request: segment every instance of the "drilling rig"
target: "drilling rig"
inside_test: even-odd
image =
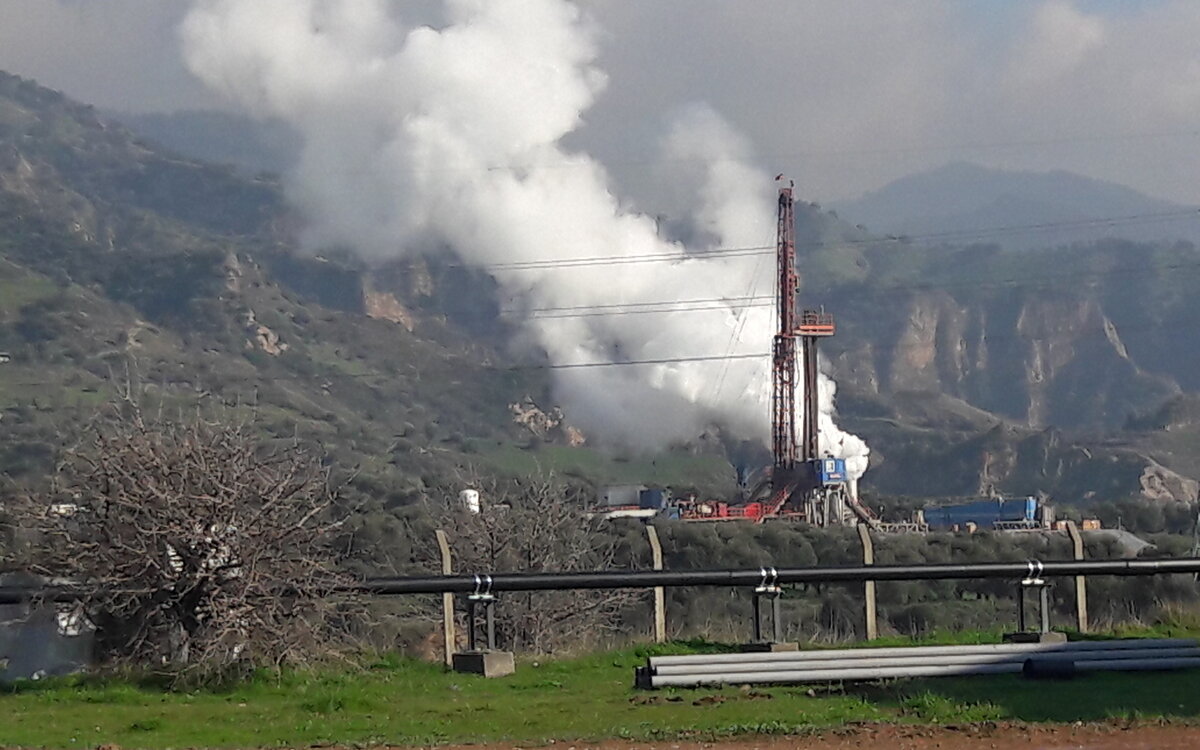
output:
[[[873,522],[873,516],[858,501],[847,472],[844,459],[820,454],[818,371],[818,340],[833,336],[837,330],[833,316],[821,310],[801,310],[798,306],[799,277],[796,269],[794,183],[779,189],[777,237],[777,315],[779,327],[773,341],[771,422],[773,462],[771,477],[771,498],[761,520],[782,515],[801,518],[817,526],[839,525],[853,522],[856,516],[865,522]],[[797,436],[797,377],[801,384],[800,429]]]

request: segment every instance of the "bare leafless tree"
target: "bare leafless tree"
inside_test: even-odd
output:
[[[437,524],[446,531],[454,549],[456,572],[477,573],[595,570],[616,567],[622,543],[602,522],[589,518],[577,493],[553,476],[541,475],[510,483],[474,480],[468,483],[482,491],[482,507],[476,514],[453,500],[430,510]],[[498,626],[507,646],[515,650],[542,653],[601,644],[618,633],[631,604],[645,598],[632,591],[582,591],[503,593],[496,612]]]
[[[81,612],[95,626],[101,656],[106,662],[166,670],[179,675],[210,676],[244,668],[304,662],[343,643],[359,606],[345,590],[349,578],[340,572],[330,539],[340,524],[339,497],[320,455],[294,440],[265,442],[250,425],[208,420],[199,415],[174,419],[148,418],[130,398],[113,405],[89,425],[77,446],[65,452],[48,494],[31,494],[24,501],[24,521],[35,528],[32,569],[44,576],[71,581],[82,589]]]

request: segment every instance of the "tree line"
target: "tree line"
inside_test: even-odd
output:
[[[547,476],[490,479],[467,473],[428,493],[445,501],[388,506],[356,486],[353,473],[340,471],[321,447],[295,439],[266,438],[253,423],[219,414],[147,412],[127,393],[88,423],[60,456],[51,481],[37,487],[6,486],[0,511],[5,530],[0,570],[71,582],[83,594],[68,613],[94,629],[101,664],[154,671],[180,681],[225,679],[257,668],[295,666],[364,650],[429,645],[438,635],[440,597],[371,601],[349,592],[349,584],[365,577],[441,572],[433,530],[442,529],[450,540],[456,573],[648,568],[651,558],[645,528],[634,521],[601,522],[586,512],[592,489],[579,480]],[[862,553],[856,529],[819,529],[799,524],[697,523],[657,522],[667,570],[857,565]],[[576,651],[647,639],[652,611],[648,592],[581,591],[504,594],[496,608],[503,647],[534,653]],[[920,635],[956,629],[988,629],[1016,625],[1014,583],[995,580],[878,583],[879,623],[884,634]],[[986,533],[875,536],[876,564],[900,564],[1071,559],[1065,533]],[[1103,626],[1154,619],[1197,605],[1197,583],[1190,576],[1089,580],[1093,621]],[[805,641],[846,641],[864,636],[861,586],[811,585],[789,588],[783,596],[787,638]],[[678,588],[668,591],[668,624],[672,637],[740,641],[750,637],[750,591]],[[1192,537],[1159,533],[1142,555],[1188,555]],[[1118,538],[1090,537],[1087,556],[1100,559],[1127,555]],[[1070,581],[1061,581],[1052,590],[1056,616],[1065,625],[1074,599]],[[456,490],[468,484],[481,490],[483,501],[477,512],[460,504]]]

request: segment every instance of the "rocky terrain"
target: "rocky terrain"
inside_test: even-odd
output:
[[[1190,243],[1144,244],[1113,240],[1029,252],[989,246],[923,248],[899,245],[849,249],[864,270],[859,279],[823,284],[824,273],[809,273],[807,287],[814,300],[840,312],[840,333],[826,349],[843,388],[842,408],[858,430],[893,432],[895,447],[916,447],[898,436],[917,428],[934,433],[917,453],[903,453],[905,466],[939,440],[944,446],[928,456],[936,465],[928,492],[1046,492],[1077,501],[1123,494],[1194,501],[1193,424],[1185,415],[1194,391],[1197,353],[1187,334],[1200,312],[1183,288],[1194,281],[1200,259]],[[893,481],[881,460],[873,480],[898,492],[902,477]],[[886,460],[889,442],[873,441]]]
[[[17,478],[43,474],[74,422],[87,417],[128,379],[172,409],[218,403],[278,435],[301,434],[321,442],[382,505],[406,504],[440,491],[467,471],[513,471],[538,465],[588,481],[637,480],[730,490],[733,473],[713,435],[659,456],[634,456],[593,444],[554,403],[545,373],[512,356],[494,285],[486,274],[428,258],[370,268],[336,247],[308,256],[295,249],[303,219],[288,208],[277,180],[182,157],[33,82],[0,74],[0,451],[0,469]],[[1106,240],[1042,250],[1012,249],[995,244],[933,245],[877,238],[812,205],[804,205],[798,229],[804,301],[838,313],[840,330],[824,351],[839,385],[842,420],[871,443],[874,464],[864,483],[869,493],[912,496],[1043,493],[1067,504],[1137,498],[1170,503],[1195,501],[1200,473],[1200,345],[1191,334],[1200,312],[1191,295],[1200,256],[1189,242]]]

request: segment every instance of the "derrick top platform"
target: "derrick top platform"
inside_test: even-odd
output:
[[[806,310],[801,313],[799,324],[795,332],[800,336],[827,337],[835,335],[836,328],[833,315],[822,311]]]

